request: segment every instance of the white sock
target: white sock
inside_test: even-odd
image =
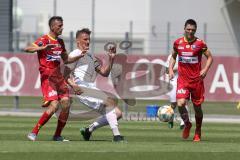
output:
[[[114,136],[119,135],[120,135],[120,133],[118,129],[118,124],[117,117],[115,109],[111,109],[110,111],[107,111],[106,116],[106,118],[110,126],[110,127],[112,130]]]
[[[98,128],[102,127],[109,124],[108,123],[108,122],[105,115],[101,116],[98,120],[94,122],[90,125],[89,124],[89,128],[88,126],[90,132],[92,132]]]

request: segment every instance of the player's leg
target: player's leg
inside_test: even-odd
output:
[[[177,102],[171,102],[171,107],[174,111],[174,116],[172,120],[168,122],[168,126],[169,128],[173,128],[174,124],[174,120],[176,112],[175,109],[176,111]]]
[[[47,109],[42,115],[33,129],[31,133],[29,133],[27,137],[29,137],[27,138],[33,141],[35,141],[40,129],[41,129],[42,126],[47,123],[47,122],[52,116],[56,111],[58,107],[58,101],[54,100],[52,101],[45,102],[45,106],[46,104],[48,108]]]
[[[188,112],[185,106],[186,105],[186,101],[188,101],[184,98],[180,98],[182,99],[178,99],[177,102],[178,107],[180,115],[183,120],[185,125],[184,128],[182,135],[183,138],[186,139],[189,137],[190,131],[190,130],[192,126],[191,122],[189,121],[189,117]]]
[[[204,99],[204,85],[202,80],[201,82],[197,83],[193,86],[192,99],[193,104],[195,113],[195,117],[196,125],[195,134],[193,140],[193,141],[197,142],[201,140],[201,129],[202,125],[203,115],[201,104],[203,103]]]
[[[96,121],[89,125],[89,127],[88,127],[90,132],[92,132],[97,129],[107,125],[109,125],[108,121],[106,117],[106,114],[103,115],[96,120]],[[117,117],[117,120],[121,119],[122,115],[122,114],[121,110],[117,107],[113,108],[115,109]]]
[[[89,140],[91,136],[92,132],[98,128],[102,127],[106,125],[109,125],[112,130],[114,137],[114,141],[120,141],[124,139],[122,138],[124,137],[120,136],[120,133],[118,129],[118,118],[119,120],[122,116],[122,113],[120,109],[117,107],[115,102],[114,99],[108,97],[105,101],[98,99],[90,97],[88,100],[90,102],[87,102],[87,98],[84,98],[84,100],[80,97],[82,96],[77,96],[81,98],[79,99],[79,100],[90,108],[93,108],[103,115],[99,118],[99,119],[88,126],[88,127],[81,129],[81,133],[83,136],[84,140]]]
[[[195,113],[195,117],[196,125],[195,134],[193,139],[196,143],[197,142],[201,140],[201,129],[202,125],[203,115],[201,104],[199,105],[193,105],[194,107]]]
[[[55,133],[53,137],[53,140],[58,141],[69,141],[65,139],[61,136],[61,133],[66,124],[69,114],[70,105],[70,101],[69,97],[64,97],[60,99],[60,103],[62,108],[61,107],[61,111],[58,118],[57,127]]]

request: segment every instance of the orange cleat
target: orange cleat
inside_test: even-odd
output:
[[[189,137],[190,131],[190,130],[192,126],[191,122],[188,123],[190,124],[186,124],[184,129],[182,133],[182,137],[183,139],[187,139]]]
[[[195,133],[193,140],[195,142],[200,142],[201,140],[201,136],[202,135],[198,134]]]

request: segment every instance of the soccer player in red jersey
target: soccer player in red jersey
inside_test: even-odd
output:
[[[196,127],[194,136],[193,141],[197,142],[201,140],[201,128],[202,124],[203,114],[201,106],[204,100],[204,83],[203,81],[213,61],[212,55],[204,41],[196,37],[195,38],[195,34],[197,27],[196,21],[192,19],[188,19],[185,23],[184,30],[184,36],[176,40],[174,43],[172,55],[169,66],[169,77],[171,80],[174,76],[173,68],[176,61],[176,57],[178,54],[178,73],[179,75],[177,81],[177,92],[176,96],[177,100],[177,104],[181,116],[184,121],[185,125],[182,136],[186,140],[189,136],[192,125],[189,119],[188,113],[185,107],[187,100],[191,99],[193,103],[195,114]],[[203,68],[201,67],[202,53],[207,59],[206,63]]]
[[[60,64],[61,58],[64,63],[71,63],[75,61],[84,56],[85,52],[82,52],[82,54],[75,57],[70,57],[66,52],[64,42],[61,38],[57,37],[62,34],[63,28],[63,21],[62,17],[54,16],[49,19],[49,26],[50,30],[48,34],[44,35],[36,40],[36,41],[29,46],[24,49],[25,51],[30,53],[37,52],[39,63],[39,69],[41,77],[41,87],[44,99],[43,105],[42,106],[47,108],[46,110],[40,118],[36,125],[33,129],[31,133],[28,134],[28,139],[35,141],[37,136],[40,129],[51,117],[58,109],[58,105],[61,104],[62,108],[60,113],[56,130],[52,140],[57,141],[67,141],[60,135],[65,125],[68,118],[70,102],[69,97],[69,92],[68,87],[63,75],[60,70]]]

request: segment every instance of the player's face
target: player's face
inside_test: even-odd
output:
[[[79,47],[81,48],[79,49],[85,50],[89,50],[90,39],[90,35],[86,34],[87,33],[83,33],[79,35],[77,39],[78,48]]]
[[[194,36],[196,32],[196,26],[195,25],[187,24],[185,28],[184,27],[185,32],[185,36],[186,38],[191,40],[192,39],[196,36]]]
[[[53,32],[57,35],[61,35],[63,30],[63,22],[58,20],[55,20],[52,25],[52,32]]]

